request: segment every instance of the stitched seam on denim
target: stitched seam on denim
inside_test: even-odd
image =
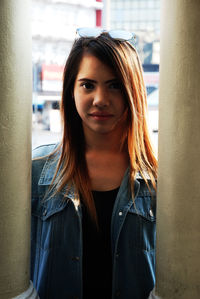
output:
[[[37,265],[37,271],[36,282],[36,286],[38,282],[39,273],[40,257],[41,249],[40,251],[41,247],[40,245],[39,247],[39,245],[41,241],[41,237],[42,233],[41,232],[41,228],[42,224],[40,220],[39,221],[39,235],[40,239],[38,243],[38,241],[36,242],[35,243],[36,247],[36,251]]]
[[[43,168],[41,172],[41,174],[39,179],[38,184],[40,183],[41,184],[42,183],[43,185],[44,181],[44,179],[46,172],[45,174],[46,170],[47,168],[48,170],[48,159],[49,159],[48,157],[44,164]]]

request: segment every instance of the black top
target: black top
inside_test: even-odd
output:
[[[109,191],[92,191],[97,213],[99,228],[98,230],[96,226],[92,221],[87,211],[85,206],[83,206],[83,218],[82,222],[83,232],[83,298],[86,299],[98,299],[102,298],[107,299],[111,299],[112,287],[112,267],[111,244],[111,219],[113,207],[119,188]]]

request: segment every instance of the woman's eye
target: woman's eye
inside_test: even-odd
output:
[[[82,85],[85,89],[89,90],[93,90],[94,89],[94,85],[92,83],[86,82],[87,83],[83,83]]]
[[[121,84],[118,82],[114,82],[110,84],[110,88],[113,89],[121,89]]]

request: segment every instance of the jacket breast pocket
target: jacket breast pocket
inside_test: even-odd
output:
[[[141,250],[150,251],[155,249],[156,235],[156,226],[155,207],[151,206],[151,197],[142,197],[136,199],[141,204],[137,207],[136,205],[132,205],[128,211],[126,219],[124,228],[128,234],[128,239],[127,237],[129,248]]]
[[[68,225],[69,219],[68,215],[69,211],[68,210],[68,206],[66,209],[67,202],[63,202],[59,206],[57,202],[53,203],[56,199],[52,198],[52,199],[48,201],[43,203],[42,201],[37,198],[32,198],[32,223],[31,234],[32,242],[34,242],[37,247],[44,250],[48,250],[53,248],[62,246],[65,241],[66,235],[66,230],[69,229]]]

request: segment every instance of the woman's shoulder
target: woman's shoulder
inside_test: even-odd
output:
[[[53,174],[57,165],[58,157],[56,154],[56,149],[58,148],[59,144],[54,143],[56,144],[48,144],[39,146],[32,151],[32,185],[37,185],[40,179],[41,174],[44,178],[47,172],[48,177],[50,173],[51,173],[53,177]],[[55,157],[55,159],[50,159],[50,157]],[[46,166],[50,165],[49,166],[49,167]]]
[[[47,157],[58,147],[58,143],[51,143],[53,144],[49,144],[41,145],[33,149],[32,153],[32,157],[33,161],[37,159],[37,160],[41,158],[41,159]]]

